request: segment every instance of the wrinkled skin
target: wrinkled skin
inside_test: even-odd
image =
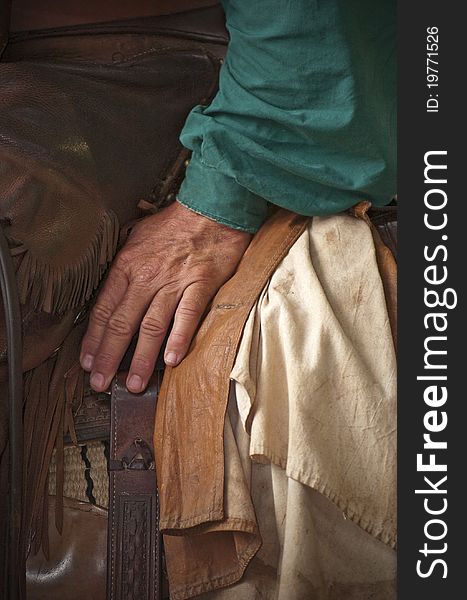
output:
[[[80,359],[82,367],[91,373],[90,384],[97,393],[107,389],[134,334],[140,332],[127,379],[127,388],[135,394],[144,390],[153,371],[158,354],[173,317],[174,321],[167,343],[164,358],[167,365],[176,366],[185,356],[204,311],[217,291],[233,274],[251,239],[251,235],[219,224],[175,202],[157,214],[148,217],[134,227],[127,242],[116,258],[90,316],[88,329],[83,340]]]

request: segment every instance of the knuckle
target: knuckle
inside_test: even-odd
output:
[[[141,355],[135,356],[134,356],[132,361],[131,370],[137,373],[142,374],[149,374],[152,370],[154,361],[148,357]]]
[[[105,304],[101,303],[97,303],[92,309],[90,317],[90,321],[96,324],[100,325],[104,325],[108,322],[112,315],[112,311],[110,307]]]
[[[151,265],[146,264],[132,273],[131,282],[133,286],[138,287],[145,289],[147,288],[147,286],[153,282],[155,278],[155,274],[154,270]]]
[[[116,362],[116,358],[112,353],[108,352],[100,352],[96,359],[95,370],[103,371],[104,373],[112,371]]]
[[[168,347],[170,345],[171,348],[184,348],[188,346],[191,342],[192,336],[182,331],[172,331],[170,338],[170,343],[168,343]]]
[[[200,315],[201,311],[199,305],[192,302],[181,302],[177,310],[177,316],[181,317],[184,320],[191,320],[198,319]]]
[[[84,337],[81,346],[83,350],[94,348],[98,348],[101,340],[100,337],[88,331]]]
[[[126,338],[131,337],[132,333],[132,329],[129,322],[125,319],[118,315],[114,315],[109,319],[107,327],[110,334],[116,337]]]
[[[127,248],[123,248],[116,256],[113,262],[112,269],[115,270],[119,270],[125,272],[127,268],[132,262],[131,258],[130,253]]]
[[[164,337],[166,330],[165,326],[159,319],[150,316],[146,316],[143,320],[141,324],[140,333],[145,336],[152,338],[159,338]]]

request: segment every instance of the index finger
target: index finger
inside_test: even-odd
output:
[[[110,271],[102,289],[90,314],[88,327],[81,344],[80,361],[82,368],[87,371],[91,371],[97,353],[105,333],[108,322],[125,295],[129,284],[126,274],[120,269],[114,266]]]

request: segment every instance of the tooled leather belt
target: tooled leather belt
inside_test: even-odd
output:
[[[107,599],[112,600],[158,600],[162,599],[161,564],[161,540],[158,526],[159,520],[159,506],[156,487],[155,464],[152,441],[154,425],[156,398],[160,381],[160,370],[156,372],[144,394],[135,395],[128,392],[125,385],[126,373],[119,373],[112,386],[109,474],[110,486],[108,528],[108,558]]]

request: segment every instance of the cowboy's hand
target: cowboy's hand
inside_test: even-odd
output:
[[[80,362],[83,368],[91,372],[90,385],[97,392],[106,391],[134,334],[139,330],[139,336],[127,379],[127,388],[136,393],[144,390],[153,371],[159,351],[168,330],[171,319],[175,316],[165,351],[165,363],[172,366],[177,365],[186,354],[200,320],[208,304],[223,283],[231,277],[251,239],[250,234],[228,228],[194,212],[176,202],[157,214],[146,218],[134,227],[127,242],[116,258],[90,316],[89,326],[82,343]]]

